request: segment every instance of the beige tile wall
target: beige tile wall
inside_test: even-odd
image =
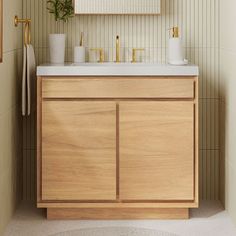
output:
[[[226,134],[221,136],[222,156],[222,167],[221,172],[223,177],[225,172],[225,203],[226,207],[236,224],[236,190],[235,186],[236,180],[236,148],[235,144],[236,136],[236,71],[236,33],[232,27],[233,23],[236,19],[235,11],[236,7],[236,0],[220,0],[220,36],[220,61],[221,95],[221,124],[222,134]],[[222,198],[224,201],[224,191],[222,191]],[[222,186],[224,186],[224,178],[222,178]]]
[[[48,61],[48,34],[56,32],[65,32],[67,35],[67,41],[66,60],[71,61],[73,57],[73,47],[78,43],[81,30],[85,33],[86,37],[87,55],[87,60],[94,60],[93,56],[88,49],[92,47],[103,47],[105,50],[106,61],[114,61],[114,55],[115,37],[118,33],[121,38],[122,54],[123,61],[131,61],[131,47],[145,47],[145,54],[143,54],[143,61],[150,62],[166,62],[167,48],[169,35],[167,29],[175,25],[179,25],[187,57],[191,62],[200,66],[200,167],[200,193],[202,199],[219,199],[219,127],[219,44],[219,0],[162,0],[161,16],[77,16],[71,20],[66,24],[56,24],[52,15],[48,14],[46,8],[46,0],[23,0],[24,6],[24,16],[32,18],[32,35],[33,41],[36,51],[37,62],[40,64]],[[35,161],[34,157],[35,149],[35,131],[34,126],[35,114],[31,117],[24,120],[24,199],[32,199],[35,195]]]
[[[14,15],[17,14],[22,17],[22,0],[4,0],[3,2],[4,10],[4,26],[3,33],[4,37],[3,52],[3,63],[0,64],[0,236],[12,215],[17,204],[22,198],[22,183],[21,179],[22,155],[22,121],[20,113],[20,83],[22,48],[22,28],[15,28],[13,23]]]

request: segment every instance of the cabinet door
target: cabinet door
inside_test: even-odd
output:
[[[116,199],[116,104],[112,102],[68,101],[43,101],[42,108],[42,200],[112,200]]]
[[[192,102],[184,102],[166,101],[150,102],[124,102],[120,104],[120,199],[125,200],[194,200],[194,106]]]

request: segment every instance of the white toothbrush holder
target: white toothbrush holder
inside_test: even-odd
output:
[[[86,54],[86,50],[84,46],[76,46],[74,49],[74,63],[85,63]]]

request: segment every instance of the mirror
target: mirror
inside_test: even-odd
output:
[[[130,14],[141,15],[153,15],[160,14],[161,4],[160,5],[160,0],[75,0],[75,14],[118,14],[118,15],[122,14],[126,15]]]
[[[0,0],[0,62],[2,62],[3,52],[3,0]]]

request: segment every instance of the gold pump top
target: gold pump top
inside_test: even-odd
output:
[[[170,30],[172,30],[172,34],[173,38],[178,38],[179,36],[179,28],[178,27],[174,27]]]

